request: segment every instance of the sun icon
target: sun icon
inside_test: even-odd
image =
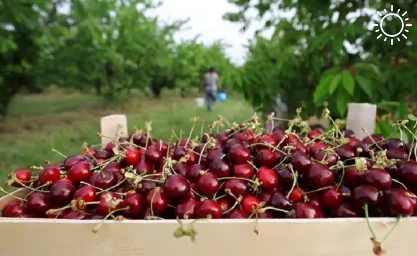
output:
[[[407,40],[407,36],[403,33],[407,33],[410,31],[405,27],[410,27],[413,25],[405,22],[409,19],[404,16],[407,14],[407,11],[401,14],[401,10],[399,9],[395,13],[393,5],[391,5],[391,8],[389,13],[385,8],[382,15],[379,11],[378,14],[381,18],[378,23],[379,24],[373,24],[374,27],[379,27],[374,31],[378,33],[377,39],[383,38],[384,36],[384,41],[387,41],[388,38],[390,38],[390,42],[392,46],[394,43],[394,39],[397,39],[397,41],[401,41],[400,38],[401,36]],[[401,27],[400,31],[395,34],[390,34],[385,31],[383,27],[383,22],[389,17],[398,18],[401,22]]]

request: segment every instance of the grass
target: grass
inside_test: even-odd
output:
[[[128,118],[128,125],[131,131],[134,127],[142,128],[146,121],[152,121],[152,135],[159,139],[167,139],[173,128],[178,134],[182,129],[187,135],[192,124],[191,118],[197,116],[208,124],[214,121],[218,115],[224,116],[227,120],[240,122],[251,117],[253,113],[253,109],[238,96],[233,96],[223,103],[217,103],[213,112],[207,112],[205,108],[199,108],[195,105],[194,97],[182,98],[173,92],[165,92],[159,100],[147,98],[140,94],[131,95],[129,100],[125,100],[121,103],[116,105],[107,104],[100,98],[93,95],[63,95],[59,93],[48,93],[43,95],[23,96],[16,97],[11,107],[10,117],[0,124],[0,183],[7,179],[7,173],[18,168],[27,168],[33,165],[43,165],[45,160],[56,162],[64,160],[61,156],[53,152],[52,147],[68,156],[80,153],[82,144],[86,142],[90,144],[97,144],[101,142],[97,134],[100,130],[99,118],[111,114],[126,114]],[[200,131],[198,127],[195,136]]]

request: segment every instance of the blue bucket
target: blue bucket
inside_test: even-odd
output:
[[[224,92],[218,92],[217,95],[218,100],[221,102],[225,102],[227,98],[226,93]]]

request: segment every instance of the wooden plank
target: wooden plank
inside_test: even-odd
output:
[[[127,136],[128,135],[127,126],[127,119],[126,115],[110,115],[101,118],[101,134],[103,135],[101,139],[102,147],[104,147],[110,142],[121,137]]]
[[[107,221],[95,235],[91,230],[99,221],[87,221],[27,219],[0,219],[0,226],[2,231],[0,237],[0,255],[31,255],[54,256],[58,254],[62,256],[72,256],[76,253],[82,255],[119,256],[166,256],[170,255],[193,256],[234,255],[280,255],[303,256],[373,256],[369,232],[365,219],[361,219],[281,220],[259,220],[259,236],[253,232],[255,220],[215,220],[198,222],[193,225],[199,234],[194,244],[189,237],[174,238],[173,233],[178,226],[176,221]],[[405,218],[391,235],[383,244],[387,256],[400,256],[415,255],[417,222],[417,218]],[[371,219],[374,230],[381,240],[395,224],[395,219],[389,218]]]
[[[349,103],[348,106],[347,121],[346,128],[352,130],[356,134],[356,138],[360,139],[360,140],[369,135],[362,130],[366,129],[369,134],[374,133],[376,124],[376,116],[377,110],[376,105],[372,104],[364,103]]]

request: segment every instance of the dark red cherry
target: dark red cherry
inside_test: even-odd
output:
[[[27,214],[27,209],[22,203],[20,200],[14,200],[10,202],[3,208],[2,213],[2,217],[9,217],[13,218],[20,217],[26,214]]]
[[[321,162],[322,160],[323,162],[323,163],[329,167],[336,165],[338,159],[336,154],[334,153],[327,152],[323,150],[318,150],[312,154],[313,158]]]
[[[269,201],[268,205],[279,209],[290,210],[292,209],[292,205],[289,201],[283,194],[279,192],[274,192],[276,193],[273,193]]]
[[[62,206],[66,205],[72,201],[75,190],[75,188],[72,182],[69,182],[65,180],[59,180],[53,184],[50,190],[50,200],[54,205],[58,206]]]
[[[392,138],[388,140],[387,144],[387,148],[388,150],[393,149],[404,148],[404,142],[397,138]]]
[[[152,174],[153,172],[153,166],[144,159],[146,158],[142,158],[135,166],[134,168],[135,168],[137,174],[144,174],[144,173],[148,174]]]
[[[229,177],[231,176],[232,170],[229,164],[225,161],[221,159],[216,159],[218,160],[214,160],[210,163],[209,168],[210,172],[215,173],[218,178]]]
[[[245,219],[249,218],[249,215],[247,214],[242,210],[234,209],[235,210],[231,210],[227,215],[227,218],[232,219]]]
[[[391,189],[384,192],[383,200],[388,209],[396,214],[399,214],[403,216],[409,216],[413,214],[414,212],[414,206],[412,202],[408,196],[407,195],[405,190],[403,189]]]
[[[364,172],[362,176],[363,182],[365,184],[371,185],[378,189],[379,190],[386,190],[390,188],[392,184],[392,181],[391,177],[387,171],[383,169],[377,168],[373,168]]]
[[[91,202],[95,201],[97,197],[97,193],[95,188],[91,186],[86,186],[79,188],[74,194],[74,199],[77,200],[82,200],[86,202]]]
[[[220,159],[223,157],[223,148],[220,147],[216,147],[208,150],[207,158],[209,162],[211,162],[215,160]]]
[[[122,204],[123,200],[120,197],[120,196],[113,192],[107,191],[98,196],[98,199],[99,203],[96,207],[96,211],[100,214],[105,216],[110,213],[109,212],[119,209],[123,206]]]
[[[27,199],[26,206],[29,211],[35,214],[40,215],[45,215],[46,211],[50,209],[50,201],[49,194],[40,192],[32,192]]]
[[[101,160],[105,160],[109,159],[114,156],[114,153],[110,151],[104,150],[100,150],[98,151],[97,151],[96,155],[96,159]]]
[[[247,184],[247,182],[241,180],[235,179],[230,179],[232,180],[227,180],[224,184],[222,188],[225,191],[231,190],[229,191],[236,197],[243,196],[249,193],[249,188]]]
[[[81,161],[85,161],[85,157],[80,155],[76,155],[78,156],[71,156],[65,159],[64,163],[62,164],[64,164],[64,168],[68,171],[72,166]]]
[[[205,171],[205,169],[202,165],[196,164],[195,164],[191,166],[189,170],[186,174],[186,178],[191,182],[197,182],[199,177],[201,173],[201,172]]]
[[[309,185],[312,189],[317,189],[329,186],[333,184],[334,180],[334,175],[330,169],[326,166],[320,163],[314,163],[309,169],[306,173],[305,177]]]
[[[366,157],[370,157],[369,149],[369,145],[366,143],[362,141],[358,141],[354,146],[353,149],[356,155],[359,156]]]
[[[329,189],[323,191],[321,195],[321,201],[323,208],[327,208],[332,209],[336,208],[342,204],[343,199],[342,194],[339,189],[335,188],[337,187],[333,187]]]
[[[345,170],[344,180],[343,178],[344,185],[345,184],[351,187],[356,186],[359,184],[362,179],[363,172],[359,171],[356,167],[350,167]]]
[[[311,165],[311,161],[309,156],[302,152],[298,151],[294,153],[291,159],[291,164],[293,165],[294,169],[301,173],[306,171]]]
[[[128,207],[127,208],[129,209],[123,210],[123,212],[122,213],[124,217],[133,219],[139,217],[144,208],[144,201],[145,201],[144,197],[140,194],[133,192],[134,193],[129,193],[123,201],[123,205],[122,208]]]
[[[248,179],[252,179],[255,174],[255,170],[254,169],[251,165],[247,163],[243,163],[243,164],[234,165],[233,168],[233,172],[235,177],[243,178]]]
[[[80,220],[82,220],[87,219],[87,215],[84,213],[78,210],[67,209],[62,212],[62,213],[59,217],[63,219]]]
[[[125,153],[124,162],[129,165],[134,165],[138,163],[140,159],[140,155],[138,149],[134,148],[135,147],[131,147],[127,149],[126,148]]]
[[[159,149],[155,146],[149,146],[145,153],[145,157],[146,161],[152,164],[158,164],[162,162],[163,158],[163,156]]]
[[[224,210],[223,211],[221,205],[217,202],[213,200],[209,199],[202,201],[198,209],[197,214],[197,218],[201,218],[220,219]]]
[[[198,190],[199,191],[201,195],[207,196],[211,196],[215,194],[219,189],[220,185],[220,183],[216,175],[212,173],[208,172],[199,177],[197,184]]]
[[[137,192],[146,195],[152,189],[156,188],[157,184],[155,182],[151,181],[148,181],[147,180],[140,182],[137,186]]]
[[[349,138],[349,140],[346,145],[347,147],[348,145],[348,147],[353,149],[357,142],[361,141],[356,138]]]
[[[378,190],[374,187],[370,185],[360,185],[355,188],[352,192],[351,199],[352,197],[352,205],[358,210],[363,210],[363,206],[367,203],[370,207],[374,207],[378,206],[381,200],[381,196]]]
[[[404,181],[409,185],[416,186],[417,184],[417,163],[415,162],[410,162],[412,161],[404,163],[404,164],[401,169],[401,175]]]
[[[323,135],[323,131],[318,129],[313,129],[311,130],[307,133],[307,137],[311,139],[319,138],[319,137]]]
[[[217,202],[220,206],[223,212],[225,212],[229,210],[230,208],[231,210],[232,205],[231,200],[229,200],[226,198],[221,198],[223,199],[219,199]]]
[[[356,136],[354,132],[352,130],[346,129],[344,132],[344,137],[347,138],[355,138]]]
[[[147,205],[151,207],[153,210],[154,211],[159,212],[163,212],[167,209],[168,205],[168,198],[164,192],[163,190],[158,187],[157,188],[150,190],[147,195],[146,200]]]
[[[407,160],[408,156],[407,152],[402,148],[393,148],[395,149],[391,149],[387,150],[386,155],[388,159],[392,159]]]
[[[332,216],[338,218],[352,218],[359,217],[352,206],[348,204],[343,204],[339,206],[332,212]]]
[[[181,219],[191,219],[195,218],[196,214],[196,211],[200,203],[196,198],[191,197],[189,198],[184,200],[177,205],[175,210],[176,214],[176,218],[177,217]]]
[[[107,171],[103,171],[99,173],[95,173],[90,177],[89,182],[91,184],[96,187],[100,188],[104,190],[108,189],[117,185],[118,178],[114,175],[114,172]]]
[[[164,191],[167,196],[171,199],[178,200],[184,199],[189,195],[190,191],[190,184],[188,180],[183,176],[178,174],[174,174],[174,175],[169,176],[166,180],[164,184]]]
[[[315,218],[323,218],[324,216],[320,208],[312,204],[304,202],[298,202],[295,206],[295,210],[296,218],[310,218],[308,219]]]
[[[189,172],[190,168],[187,164],[183,163],[178,163],[174,165],[174,168],[173,166],[175,172],[185,177],[186,177],[187,172]]]
[[[245,130],[235,134],[234,137],[238,139],[239,141],[243,142],[247,142],[251,144],[255,141],[255,135],[253,131],[249,130]]]
[[[258,151],[255,158],[255,164],[258,166],[264,166],[268,168],[273,168],[277,163],[277,155],[269,149],[262,149]]]
[[[354,158],[355,157],[355,153],[354,153],[353,149],[352,149],[347,146],[343,146],[336,149],[336,152],[342,161],[343,161]]]
[[[286,168],[282,169],[278,169],[276,172],[279,178],[279,185],[284,189],[288,190],[293,186],[294,178],[293,174],[290,169]]]

